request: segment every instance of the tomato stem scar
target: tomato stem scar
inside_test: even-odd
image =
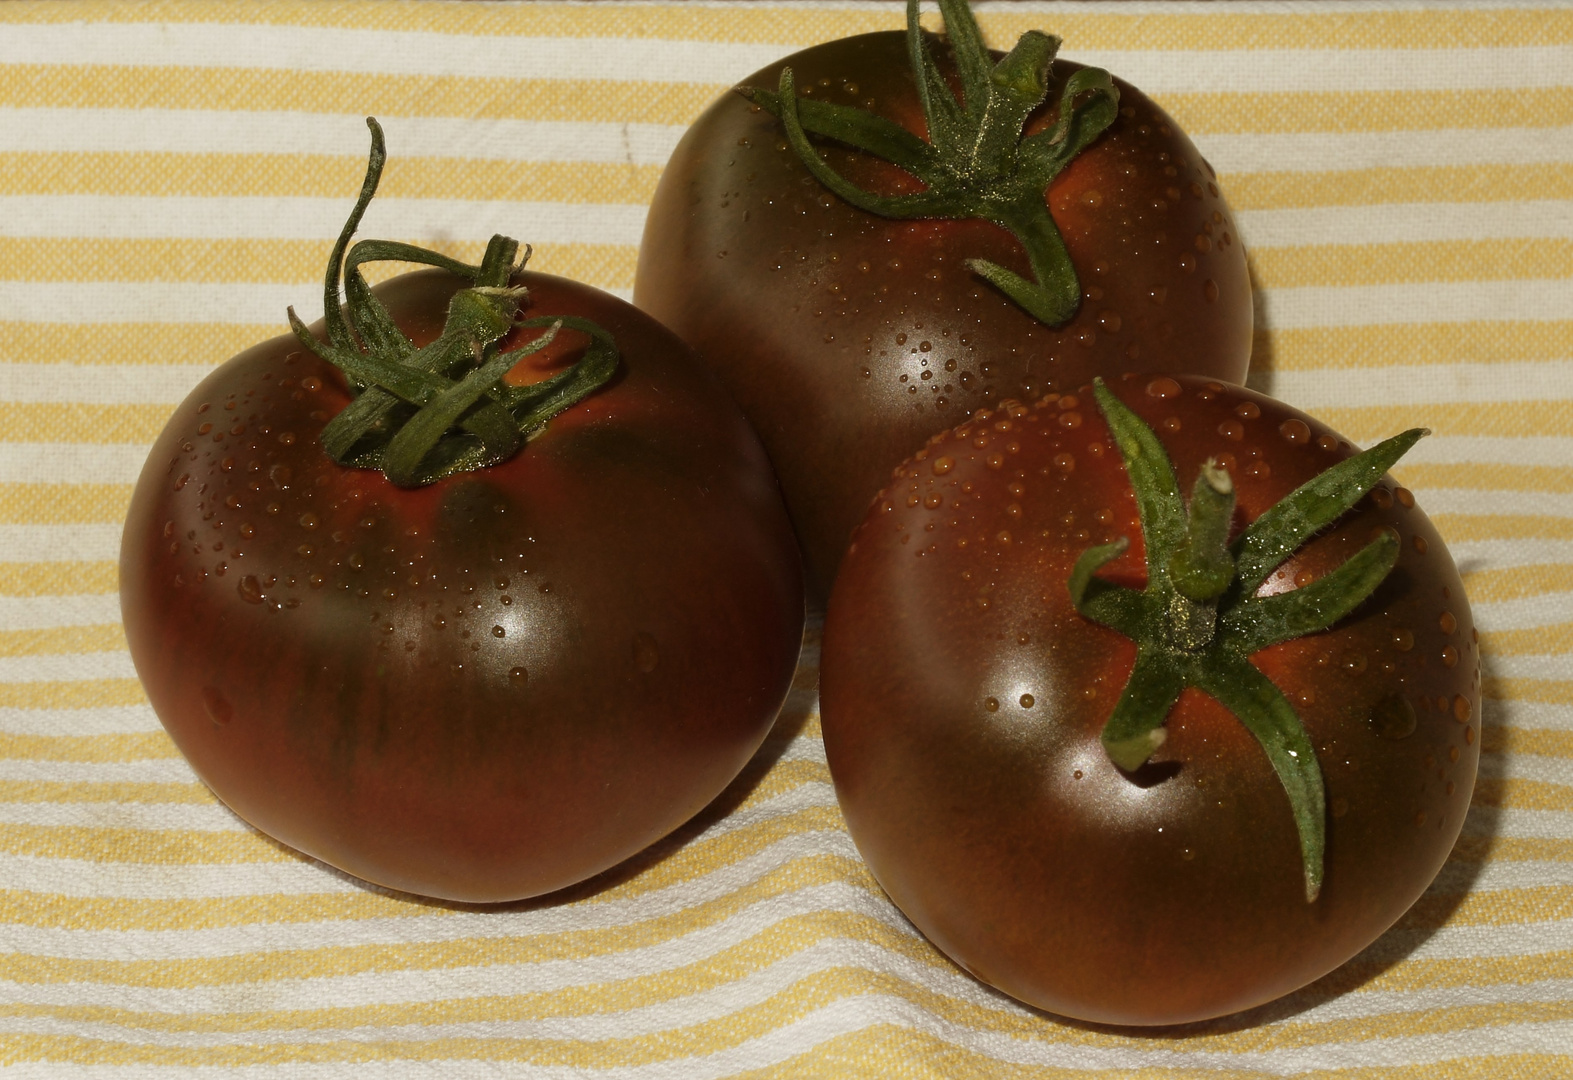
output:
[[[1184,687],[1195,686],[1232,711],[1261,744],[1288,796],[1299,836],[1307,902],[1315,901],[1322,885],[1325,842],[1325,789],[1320,766],[1301,719],[1282,692],[1248,660],[1270,645],[1324,630],[1357,608],[1387,576],[1398,558],[1399,542],[1385,531],[1333,571],[1300,588],[1262,597],[1255,592],[1273,570],[1317,531],[1333,523],[1363,497],[1427,430],[1413,428],[1327,469],[1280,500],[1227,542],[1235,498],[1231,478],[1214,460],[1203,465],[1186,508],[1171,461],[1154,432],[1097,379],[1092,390],[1123,458],[1136,501],[1145,549],[1148,581],[1139,591],[1097,577],[1095,572],[1129,548],[1127,537],[1083,551],[1067,582],[1074,606],[1084,617],[1119,631],[1138,644],[1131,676],[1100,737],[1109,759],[1128,772],[1140,767],[1162,743],[1162,726]]]

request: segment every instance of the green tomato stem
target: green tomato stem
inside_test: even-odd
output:
[[[1315,902],[1323,883],[1326,822],[1324,780],[1310,740],[1296,711],[1278,688],[1250,662],[1250,656],[1269,645],[1323,630],[1357,609],[1388,575],[1397,560],[1398,538],[1387,530],[1334,570],[1308,585],[1266,597],[1255,594],[1264,579],[1316,531],[1333,523],[1369,491],[1425,430],[1415,428],[1335,465],[1293,491],[1244,528],[1232,545],[1227,541],[1235,502],[1232,479],[1214,460],[1203,464],[1188,507],[1182,504],[1172,463],[1155,433],[1097,379],[1092,390],[1124,462],[1138,508],[1149,576],[1145,589],[1133,590],[1097,577],[1096,572],[1127,549],[1127,539],[1084,550],[1071,571],[1068,586],[1073,605],[1084,617],[1115,629],[1137,643],[1137,658],[1130,677],[1100,737],[1109,759],[1127,772],[1139,768],[1163,743],[1163,725],[1184,687],[1194,686],[1227,707],[1260,743],[1287,795],[1299,839],[1307,902]]]

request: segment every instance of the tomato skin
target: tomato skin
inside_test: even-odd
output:
[[[133,498],[121,554],[122,602],[130,650],[154,709],[199,775],[240,816],[285,843],[372,882],[423,895],[486,903],[547,893],[602,871],[670,831],[722,791],[762,741],[788,688],[800,646],[803,604],[799,557],[765,456],[740,414],[676,338],[624,302],[564,279],[524,272],[532,315],[580,315],[597,321],[617,338],[623,366],[610,385],[562,414],[510,461],[413,490],[395,488],[378,472],[340,468],[320,450],[318,432],[350,399],[334,369],[285,336],[257,345],[215,370],[179,408],[154,447]],[[376,291],[417,344],[435,338],[458,279],[437,271],[400,276]],[[572,359],[569,334],[514,370],[548,374]],[[541,331],[521,330],[504,347],[515,348]]]
[[[1039,323],[962,265],[965,258],[986,258],[1025,275],[1026,257],[1011,234],[985,221],[891,221],[858,210],[823,189],[789,148],[777,118],[730,92],[714,103],[685,134],[663,174],[648,214],[633,300],[685,339],[720,376],[759,432],[779,476],[805,555],[812,597],[824,599],[852,529],[893,468],[932,434],[996,400],[1079,386],[1094,377],[1132,370],[1182,370],[1237,382],[1245,377],[1252,343],[1252,291],[1239,234],[1210,169],[1178,126],[1140,91],[1118,80],[1123,115],[1052,182],[1046,197],[1083,285],[1085,299],[1075,319],[1057,331]],[[919,133],[926,131],[902,32],[881,32],[814,46],[751,75],[743,84],[775,90],[783,66],[792,66],[798,85],[836,102],[864,106]],[[868,191],[916,191],[916,181],[894,166],[823,143],[827,161]],[[1048,125],[1056,114],[1046,106],[1027,124],[1029,133]],[[1080,65],[1056,60],[1053,75],[1061,81]],[[936,59],[948,66],[949,48],[935,46]]]
[[[1075,613],[1066,582],[1084,549],[1126,535],[1133,547],[1101,573],[1134,588],[1146,580],[1139,525],[1124,466],[1088,393],[1027,409],[1015,406],[941,436],[905,465],[860,526],[832,596],[823,634],[821,703],[825,750],[853,839],[890,897],[938,947],[981,979],[1041,1009],[1092,1022],[1128,1025],[1181,1024],[1250,1008],[1301,987],[1348,960],[1396,921],[1434,878],[1461,830],[1479,755],[1479,653],[1461,580],[1433,525],[1389,479],[1274,572],[1261,591],[1286,591],[1300,574],[1325,575],[1385,527],[1397,528],[1403,549],[1393,573],[1356,612],[1327,631],[1266,648],[1251,659],[1294,704],[1317,750],[1329,803],[1325,879],[1319,899],[1308,904],[1290,804],[1261,747],[1233,715],[1197,690],[1187,689],[1167,721],[1167,742],[1135,775],[1109,762],[1098,737],[1130,672],[1136,649],[1128,639]],[[1160,434],[1186,491],[1206,457],[1223,455],[1237,486],[1237,528],[1352,449],[1322,424],[1281,403],[1237,386],[1143,377],[1110,383],[1114,392]],[[1413,732],[1401,735],[1406,705],[1414,710]]]

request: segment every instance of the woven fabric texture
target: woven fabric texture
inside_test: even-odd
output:
[[[838,810],[818,731],[816,628],[773,736],[727,794],[680,831],[606,878],[547,901],[484,909],[434,903],[369,887],[281,846],[234,817],[193,775],[147,705],[127,654],[116,592],[120,524],[149,443],[200,376],[245,346],[285,331],[285,307],[320,316],[322,266],[365,170],[367,114],[386,126],[391,165],[360,234],[418,242],[473,260],[494,231],[531,241],[533,266],[629,296],[646,205],[684,126],[737,79],[798,47],[904,22],[899,3],[96,2],[0,4],[0,1063],[19,1076],[195,1076],[246,1065],[248,1076],[791,1077],[1335,1077],[1374,1080],[1573,1076],[1573,5],[1545,3],[990,3],[977,7],[989,43],[1006,46],[1029,27],[1061,34],[1064,56],[1105,66],[1147,91],[1179,121],[1219,173],[1255,273],[1258,328],[1251,381],[1365,444],[1417,423],[1435,429],[1395,471],[1445,535],[1471,592],[1484,664],[1481,776],[1461,839],[1438,881],[1398,925],[1346,966],[1280,1003],[1182,1031],[1147,1033],[1065,1024],[979,985],[930,946],[886,899],[859,859]]]

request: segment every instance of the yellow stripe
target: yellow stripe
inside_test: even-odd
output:
[[[1529,629],[1483,633],[1481,637],[1481,649],[1488,654],[1503,655],[1544,655],[1550,653],[1573,654],[1573,622]]]
[[[1481,863],[1487,861],[1516,862],[1573,862],[1573,840],[1511,838],[1507,837],[1463,835],[1456,843],[1450,858],[1462,862]],[[1483,738],[1483,751],[1487,748]]]
[[[1524,598],[1550,592],[1573,591],[1573,565],[1557,563],[1474,570],[1465,575],[1465,581],[1472,599],[1497,601]]]
[[[1335,429],[1354,439],[1381,438],[1414,425],[1418,412],[1428,427],[1440,435],[1520,436],[1532,432],[1573,431],[1573,400],[1535,400],[1536,387],[1524,386],[1525,400],[1481,403],[1437,403],[1425,405],[1422,410],[1410,405],[1383,405],[1359,407],[1331,407],[1318,410],[1318,417]]]
[[[1518,700],[1560,704],[1573,704],[1573,680],[1489,677],[1482,680],[1482,696],[1504,700]]]
[[[1548,516],[1433,514],[1430,519],[1448,541],[1455,543],[1474,540],[1573,539],[1573,522],[1566,518]]]
[[[203,324],[110,323],[98,324],[26,323],[0,321],[0,340],[5,342],[4,358],[12,362],[131,365],[136,364],[179,364],[214,365],[261,341],[288,333],[286,324],[207,323]],[[67,441],[80,441],[80,435],[74,435]]]
[[[151,281],[238,284],[273,282],[299,286],[301,302],[321,296],[321,281],[332,241],[257,240],[0,238],[0,262],[15,279],[52,282]],[[638,249],[633,245],[550,243],[533,246],[529,269],[567,276],[604,289],[631,288]],[[102,362],[120,362],[128,348],[107,327],[93,334],[81,333],[81,351],[114,349],[95,358]],[[486,241],[452,242],[413,240],[419,245],[471,264],[479,264]],[[415,268],[412,264],[390,262],[367,265],[366,276],[373,284]],[[278,324],[263,328],[239,347],[271,338],[287,324],[282,309]],[[71,353],[56,348],[45,359],[73,360]],[[226,355],[204,349],[200,362],[209,363]],[[167,355],[144,356],[150,362],[174,362]],[[528,220],[520,219],[520,233],[527,231]],[[10,355],[28,356],[17,348]]]
[[[121,405],[0,402],[0,431],[6,441],[33,442],[122,443],[151,443],[157,436],[173,411],[175,403],[152,405]],[[0,504],[5,501],[4,490],[0,487]]]
[[[147,699],[136,679],[102,679],[88,682],[50,682],[0,683],[0,708],[39,709],[74,709],[147,704]]]
[[[1573,167],[1563,163],[1519,165],[1495,163],[1485,165],[1386,167],[1341,171],[1226,173],[1224,195],[1235,210],[1267,210],[1332,206],[1362,206],[1405,203],[1456,203],[1497,202],[1521,196],[1543,199],[1573,199]]]
[[[255,831],[216,833],[204,831],[30,826],[15,824],[0,825],[0,852],[39,858],[89,860],[96,862],[177,865],[307,861],[306,857]],[[46,963],[59,962],[52,957]]]
[[[15,596],[70,595],[115,592],[118,588],[118,564],[110,561],[90,562],[24,563],[0,563],[0,595]],[[0,654],[5,649],[0,644]]]
[[[124,520],[132,491],[132,484],[40,484],[0,483],[0,524],[62,524],[119,522]],[[0,418],[9,410],[0,406]],[[65,441],[53,439],[41,441]]]
[[[342,102],[355,102],[356,111],[388,120],[400,116],[453,116],[586,122],[689,125],[712,100],[730,90],[726,85],[424,76],[249,69],[100,66],[8,65],[0,89],[0,106],[37,108],[204,109],[216,111],[338,113]]]
[[[1487,362],[1494,360],[1529,361],[1573,358],[1573,321],[1549,320],[1542,322],[1492,322],[1288,329],[1257,333],[1251,362],[1254,370],[1296,370],[1438,364],[1462,361]]]
[[[1402,283],[1500,281],[1567,278],[1573,275],[1573,241],[1556,239],[1501,239],[1485,241],[1439,241],[1353,245],[1323,245],[1252,249],[1249,260],[1256,284],[1268,288],[1373,285]]]
[[[1573,758],[1573,732],[1550,729],[1536,729],[1498,726],[1484,726],[1481,735],[1482,752],[1509,754],[1525,754],[1548,757]]]
[[[47,736],[0,733],[0,759],[89,763],[116,763],[138,760],[177,758],[180,754],[164,731],[91,736]]]
[[[1573,43],[1573,19],[1561,8],[1495,10],[1332,11],[1261,14],[1102,14],[1070,12],[1016,14],[997,10],[980,12],[977,19],[992,47],[1006,49],[1026,30],[1044,30],[1067,38],[1067,56],[1074,59],[1074,49],[1244,50],[1326,48],[1330,40],[1347,49],[1430,49],[1541,46]],[[718,19],[712,11],[680,4],[601,7],[550,3],[499,6],[426,3],[387,5],[291,0],[279,3],[225,6],[222,21],[229,24],[290,25],[492,36],[619,37],[742,43],[805,42],[905,26],[900,8],[815,10],[786,3],[740,5]],[[6,21],[25,22],[215,22],[214,10],[203,3],[163,1],[129,6],[16,2],[0,6]],[[925,26],[939,25],[931,8],[925,12]]]
[[[343,156],[226,153],[110,152],[11,153],[0,159],[0,193],[15,195],[275,196],[345,198],[347,211],[359,189],[365,167],[365,134],[361,131],[353,142],[346,143]],[[394,156],[389,162],[378,190],[379,197],[557,202],[649,204],[661,171],[659,166],[622,163],[548,162]]]
[[[0,630],[0,655],[7,657],[125,650],[126,644],[123,627],[117,623],[104,625],[61,627],[38,630]],[[105,591],[114,591],[112,586]]]
[[[1559,811],[1573,811],[1573,789],[1566,785],[1518,779],[1509,781],[1493,778],[1482,778],[1477,781],[1470,805],[1516,809]]]
[[[111,803],[215,805],[219,802],[206,786],[198,782],[187,783],[165,782],[124,782],[102,783],[26,781],[0,781],[0,802],[59,803]],[[38,894],[28,892],[15,894],[34,898],[29,903],[38,904]],[[63,896],[58,903],[72,902]],[[49,908],[54,909],[56,901],[51,901]],[[165,901],[147,901],[147,903],[161,903]],[[8,895],[0,891],[0,898]]]
[[[1556,493],[1573,493],[1573,467],[1540,466],[1494,463],[1472,464],[1416,464],[1403,465],[1404,481],[1416,490],[1439,488]]]

